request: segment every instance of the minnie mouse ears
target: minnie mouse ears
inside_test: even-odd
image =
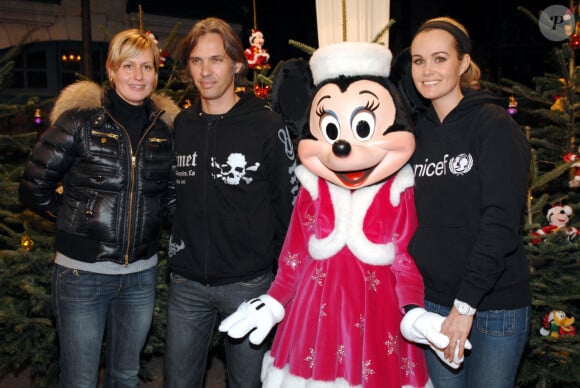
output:
[[[341,42],[324,46],[316,50],[313,54],[309,62],[310,67],[314,83],[316,85],[325,80],[338,78],[340,76],[375,76],[388,77],[390,73],[392,55],[389,49],[385,46],[377,43],[359,42]]]
[[[408,47],[395,56],[392,65],[390,77],[391,81],[394,82],[403,98],[404,101],[415,119],[420,115],[425,112],[429,104],[429,101],[419,94],[414,85],[411,74],[412,61],[411,60],[410,48]]]
[[[285,123],[287,128],[294,139],[300,137],[308,119],[307,115],[314,87],[312,79],[312,75],[306,60],[299,58],[286,60],[279,68],[279,71],[273,82],[272,89],[272,107],[274,111],[280,114]]]
[[[293,138],[299,138],[307,132],[308,114],[312,96],[316,86],[326,80],[337,79],[341,76],[377,76],[387,78],[390,73],[392,54],[388,48],[378,43],[356,42],[342,42],[327,45],[317,49],[312,55],[308,62],[300,58],[288,60],[281,65],[272,85],[272,96],[273,110],[280,114]]]

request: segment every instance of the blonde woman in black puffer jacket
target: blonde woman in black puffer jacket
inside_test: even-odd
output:
[[[159,65],[159,50],[152,36],[139,30],[132,29],[119,32],[111,41],[107,61],[107,71],[111,87],[106,89],[91,81],[80,81],[65,88],[58,97],[50,117],[51,125],[42,135],[30,154],[21,180],[20,198],[23,205],[56,222],[55,257],[52,288],[52,303],[60,345],[60,387],[97,386],[103,338],[105,338],[105,386],[137,387],[138,383],[139,357],[151,324],[157,275],[158,245],[163,222],[170,220],[174,207],[174,169],[173,120],[180,109],[169,97],[155,94]]]

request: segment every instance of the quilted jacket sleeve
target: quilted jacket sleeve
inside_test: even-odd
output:
[[[75,144],[73,121],[70,112],[63,115],[48,129],[43,133],[33,148],[25,164],[25,168],[20,182],[19,193],[21,203],[26,207],[51,220],[55,220],[61,201],[61,195],[57,190],[64,176],[74,161]]]

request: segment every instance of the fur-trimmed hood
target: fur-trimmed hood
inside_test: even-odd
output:
[[[55,103],[50,115],[50,122],[52,126],[56,119],[66,111],[73,109],[92,109],[102,106],[105,96],[105,89],[98,84],[92,81],[78,81],[68,86],[62,90]],[[155,93],[151,95],[151,99],[156,110],[160,110],[165,112],[160,118],[171,128],[173,128],[173,123],[175,118],[180,111],[178,105],[167,95],[160,93]]]

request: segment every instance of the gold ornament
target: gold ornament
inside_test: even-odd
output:
[[[24,251],[31,251],[34,247],[34,242],[28,235],[24,234],[23,233],[21,240],[21,246]]]
[[[550,110],[555,111],[564,112],[565,110],[565,104],[566,98],[564,97],[557,97],[554,104],[551,106]]]

